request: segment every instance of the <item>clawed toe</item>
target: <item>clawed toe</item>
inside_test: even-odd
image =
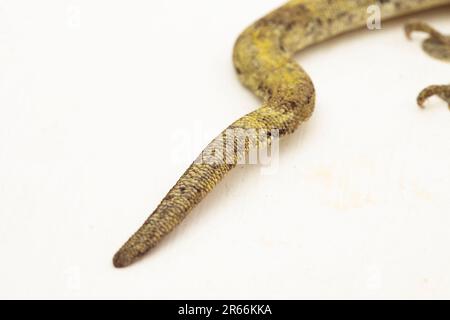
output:
[[[411,38],[411,34],[414,32],[423,32],[429,34],[430,38],[432,38],[444,44],[450,45],[450,37],[445,35],[444,35],[432,27],[428,24],[424,22],[417,21],[413,21],[408,23],[405,25],[405,31],[406,35],[410,40]]]
[[[419,95],[418,99],[417,99],[419,106],[423,108],[427,99],[433,96],[437,96],[439,97],[448,103],[449,110],[450,108],[450,85],[434,85],[429,87],[428,87],[422,91]]]
[[[426,23],[418,21],[413,21],[405,24],[405,34],[410,39],[413,32],[423,32],[429,35],[427,39],[423,41],[422,48],[426,52],[433,57],[445,61],[450,61],[450,36],[444,35]],[[433,96],[437,96],[447,102],[450,110],[450,85],[434,85],[426,88],[420,93],[417,99],[419,106],[423,108],[427,99]]]
[[[414,21],[409,23],[405,25],[405,33],[408,38],[411,39],[411,34],[414,32],[424,32],[430,36],[424,41],[422,46],[423,50],[431,56],[437,59],[445,61],[450,61],[450,37],[439,32],[429,25],[423,22]]]

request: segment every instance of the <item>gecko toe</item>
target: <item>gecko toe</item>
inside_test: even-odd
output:
[[[422,47],[425,52],[432,57],[443,61],[450,62],[450,45],[443,43],[438,40],[434,38],[429,38],[423,42]]]
[[[426,100],[433,96],[437,96],[439,97],[448,103],[449,110],[450,108],[450,85],[434,85],[428,87],[422,91],[419,95],[417,99],[417,101],[420,107],[424,108]]]
[[[422,47],[425,52],[431,56],[437,59],[445,61],[450,62],[450,36],[445,35],[441,33],[426,23],[417,21],[406,23],[405,28],[405,32],[406,36],[410,39],[413,32],[422,32],[427,34],[430,36],[425,40],[423,42]]]

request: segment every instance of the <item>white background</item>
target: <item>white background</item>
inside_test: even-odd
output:
[[[311,120],[281,144],[280,166],[274,175],[262,175],[258,167],[237,167],[156,250],[128,269],[114,270],[111,261],[113,254],[142,223],[206,143],[230,123],[259,105],[259,101],[238,82],[231,61],[232,46],[239,33],[249,24],[284,2],[280,0],[69,1],[0,0],[0,298],[450,298],[450,170],[450,114],[444,102],[432,98],[426,111],[416,107],[415,96],[425,85],[449,83],[449,65],[428,57],[420,50],[420,35],[408,43],[401,28],[406,19],[383,24],[383,31],[358,31],[304,51],[297,58],[315,82],[318,97],[316,111]],[[441,9],[415,16],[450,34],[449,9]]]

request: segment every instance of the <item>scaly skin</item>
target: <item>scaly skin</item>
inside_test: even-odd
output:
[[[233,57],[236,70],[242,83],[262,99],[262,106],[231,124],[228,130],[245,129],[257,129],[262,130],[268,141],[237,137],[238,142],[244,142],[244,148],[222,151],[223,141],[216,139],[209,144],[201,156],[208,155],[208,161],[196,161],[186,171],[143,225],[114,256],[113,262],[116,267],[126,267],[157,245],[164,236],[171,232],[235,165],[237,160],[241,159],[261,143],[270,143],[272,129],[278,130],[280,137],[294,132],[301,123],[309,119],[314,109],[315,99],[315,92],[313,84],[306,72],[292,58],[295,53],[302,49],[338,35],[366,25],[368,7],[378,3],[384,20],[443,5],[450,4],[449,0],[292,0],[255,23],[243,32],[236,42]],[[224,152],[235,161],[230,163],[221,161]],[[229,131],[225,131],[218,137],[226,137]]]
[[[446,62],[450,62],[450,36],[443,35],[427,24],[422,22],[410,22],[405,27],[405,31],[408,38],[411,38],[412,32],[424,32],[430,35],[424,42],[422,46],[423,50],[433,57]],[[423,108],[426,101],[430,97],[436,95],[438,96],[448,103],[448,105],[450,110],[450,85],[432,85],[423,90],[419,95],[417,99],[419,106]]]

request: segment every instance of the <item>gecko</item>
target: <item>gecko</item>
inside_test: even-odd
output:
[[[261,107],[237,120],[210,142],[201,154],[184,173],[137,232],[125,243],[113,257],[113,265],[118,268],[129,266],[153,248],[168,234],[185,219],[189,212],[244,158],[255,148],[271,144],[276,135],[282,137],[292,133],[303,123],[310,118],[314,110],[316,96],[313,82],[304,70],[294,59],[294,54],[306,48],[342,34],[365,26],[369,7],[377,4],[384,20],[412,14],[439,7],[448,8],[450,0],[291,0],[254,23],[242,32],[235,44],[233,54],[233,61],[239,80],[261,100]],[[431,56],[450,63],[450,37],[442,34],[424,22],[409,22],[405,27],[405,33],[409,37],[415,32],[421,32],[429,35],[421,47]],[[450,109],[450,85],[443,84],[429,86],[420,93],[417,99],[418,104],[423,107],[426,100],[432,96],[438,96],[448,103]],[[224,148],[224,140],[230,132],[238,130],[255,133],[243,136],[237,135],[232,137],[232,148]],[[224,156],[232,161],[223,161]]]

